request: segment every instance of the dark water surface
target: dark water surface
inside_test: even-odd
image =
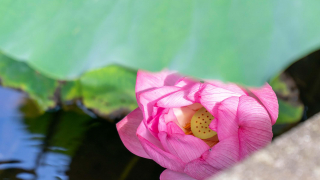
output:
[[[159,175],[164,170],[159,165],[150,160],[140,158],[130,153],[123,145],[119,137],[114,124],[101,119],[94,119],[79,110],[68,111],[56,110],[36,116],[37,113],[26,95],[20,92],[6,88],[0,87],[0,179],[7,180],[68,180],[98,180],[103,179],[128,180],[159,179]]]

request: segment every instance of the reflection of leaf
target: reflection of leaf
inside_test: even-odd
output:
[[[44,136],[46,135],[48,130],[48,126],[49,126],[52,120],[51,116],[53,115],[49,113],[45,113],[42,115],[37,117],[27,118],[29,117],[24,118],[24,122],[27,126],[27,129],[32,133],[36,134],[40,134]]]
[[[53,131],[50,137],[48,146],[52,147],[48,149],[52,150],[51,151],[63,153],[68,155],[73,156],[78,147],[81,143],[87,129],[91,127],[86,124],[92,119],[86,115],[72,112],[62,112],[58,119],[53,119],[53,113],[46,113],[38,117],[34,118],[25,118],[24,120],[28,130],[32,133],[37,134],[43,135],[43,139],[47,138],[49,131]],[[55,127],[51,125],[56,123]]]
[[[42,109],[46,109],[55,105],[54,96],[54,91],[58,86],[58,82],[49,78],[45,77],[31,69],[29,66],[24,63],[15,61],[12,59],[0,53],[0,76],[3,86],[20,89],[28,93],[30,97],[34,99]]]
[[[320,0],[296,0],[294,4],[291,0],[277,1],[235,1],[231,0],[197,1],[191,0],[183,1],[160,0],[148,1],[144,0],[130,1],[93,1],[89,3],[85,0],[70,1],[16,0],[0,0],[0,49],[19,60],[25,61],[37,70],[51,77],[64,80],[79,77],[82,72],[112,64],[124,65],[131,68],[158,71],[166,67],[177,70],[181,73],[207,79],[218,79],[244,83],[250,85],[261,85],[273,75],[295,60],[320,47],[320,23],[316,23],[320,14]]]
[[[50,146],[53,147],[59,147],[63,149],[63,150],[55,149],[52,151],[63,153],[68,155],[73,156],[76,151],[81,144],[84,136],[87,129],[91,127],[86,124],[91,120],[88,116],[81,114],[69,112],[64,112],[61,116],[59,122],[61,122],[57,125],[55,133],[50,142]]]
[[[40,116],[42,114],[43,114],[42,108],[41,110],[38,105],[39,104],[36,104],[33,100],[29,98],[25,98],[23,103],[21,107],[20,105],[20,108],[19,108],[21,112],[23,112],[24,117],[28,118],[32,118]]]

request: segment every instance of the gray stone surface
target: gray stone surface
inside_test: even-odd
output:
[[[250,157],[232,168],[221,173],[212,178],[208,178],[211,180],[320,180],[320,113],[319,113],[293,129],[277,138],[267,147],[255,153]]]

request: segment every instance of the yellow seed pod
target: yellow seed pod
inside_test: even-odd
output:
[[[191,130],[194,136],[195,136],[201,139],[207,139],[212,137],[216,135],[217,133],[209,128],[209,125],[214,118],[204,107],[200,109],[193,115],[193,116],[191,120]]]

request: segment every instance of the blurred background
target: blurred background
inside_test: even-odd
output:
[[[89,180],[112,179],[119,180],[158,179],[164,169],[151,160],[140,158],[129,152],[122,143],[114,125],[136,107],[135,84],[137,70],[159,71],[165,68],[199,79],[217,79],[226,82],[234,82],[244,86],[260,86],[267,82],[272,86],[279,99],[279,118],[273,128],[275,138],[320,111],[320,41],[320,0],[294,0],[255,2],[244,0],[225,0],[203,1],[187,0],[183,2],[176,0],[137,1],[123,0],[80,0],[76,1],[58,0],[52,1],[30,0],[0,0],[0,179],[38,180]]]

